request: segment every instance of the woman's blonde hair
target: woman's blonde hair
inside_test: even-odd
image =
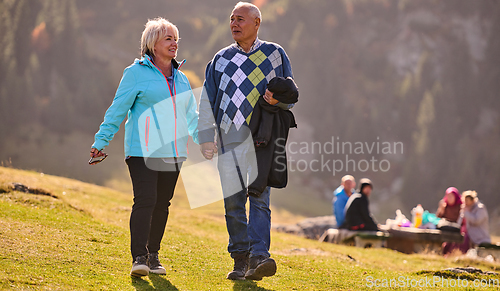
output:
[[[141,56],[145,56],[147,54],[154,57],[154,46],[161,38],[165,37],[167,33],[167,29],[170,28],[174,31],[174,37],[176,41],[179,39],[179,32],[177,27],[173,24],[167,20],[161,17],[160,17],[147,21],[141,39]]]

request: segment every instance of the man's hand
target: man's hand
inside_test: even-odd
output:
[[[208,160],[212,160],[213,157],[216,152],[217,154],[217,147],[216,143],[212,142],[205,142],[207,143],[203,143],[200,145],[200,149],[203,156]]]
[[[273,98],[273,93],[267,89],[263,97],[267,103],[268,102],[271,105],[276,105],[279,101],[277,99]]]

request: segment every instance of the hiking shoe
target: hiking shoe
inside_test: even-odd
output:
[[[148,257],[148,265],[150,270],[148,271],[151,273],[162,275],[166,275],[166,271],[165,269],[161,264],[158,257],[158,253],[150,253]]]
[[[131,272],[131,276],[138,277],[147,276],[150,270],[148,266],[148,258],[147,254],[142,256],[137,256],[134,261],[133,264]]]
[[[233,252],[232,256],[234,260],[234,266],[233,271],[232,271],[227,275],[227,279],[234,280],[245,280],[245,274],[248,268],[248,253],[242,253],[238,254]]]
[[[265,277],[273,276],[276,272],[277,268],[275,260],[267,256],[259,255],[260,256],[250,257],[249,268],[245,275],[245,279],[258,281]]]

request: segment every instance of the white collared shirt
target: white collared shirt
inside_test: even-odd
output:
[[[251,47],[248,53],[250,53],[251,53],[260,47],[263,42],[257,37]],[[236,45],[237,49],[243,52],[247,53],[240,45],[236,42]]]

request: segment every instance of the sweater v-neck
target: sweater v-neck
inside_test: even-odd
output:
[[[251,55],[259,50],[263,43],[263,41],[262,41],[257,37],[251,47],[249,52],[248,53],[244,51],[242,47],[236,42],[233,45],[234,48],[240,53],[247,56]]]

